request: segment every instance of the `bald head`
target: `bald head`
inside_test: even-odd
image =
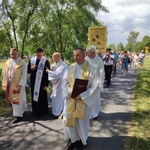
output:
[[[54,63],[55,61],[57,63],[61,58],[61,54],[59,52],[54,52],[56,53],[53,53],[52,57]]]

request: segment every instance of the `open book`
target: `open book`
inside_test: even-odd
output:
[[[86,91],[88,83],[88,80],[85,80],[76,78],[74,83],[73,90],[71,96],[73,98],[74,98],[83,92]]]

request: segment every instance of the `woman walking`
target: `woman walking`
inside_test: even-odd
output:
[[[127,51],[124,51],[124,52],[122,56],[122,72],[124,76],[125,76],[128,71],[128,65],[130,61]]]

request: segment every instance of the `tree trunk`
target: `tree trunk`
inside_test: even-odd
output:
[[[10,47],[13,47],[13,43],[11,37],[11,36],[8,29],[7,28],[4,22],[1,20],[3,24],[3,25],[6,30],[8,37],[10,45]]]
[[[21,53],[21,57],[23,60],[24,53],[24,49],[25,45],[24,47],[26,38],[28,31],[28,29],[30,18],[33,14],[35,9],[34,6],[32,11],[29,11],[27,18],[25,29],[24,38],[23,36],[22,42]]]
[[[8,10],[7,4],[5,2],[5,7],[6,11],[12,22],[13,30],[14,37],[15,41],[15,48],[19,49],[18,48],[18,44],[16,34],[15,24],[14,23],[15,19],[13,18]],[[13,46],[12,45],[12,47],[13,47]]]

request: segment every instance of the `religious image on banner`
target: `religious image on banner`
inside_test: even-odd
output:
[[[88,30],[88,45],[95,45],[97,49],[97,52],[105,52],[107,45],[107,27],[89,27]]]

